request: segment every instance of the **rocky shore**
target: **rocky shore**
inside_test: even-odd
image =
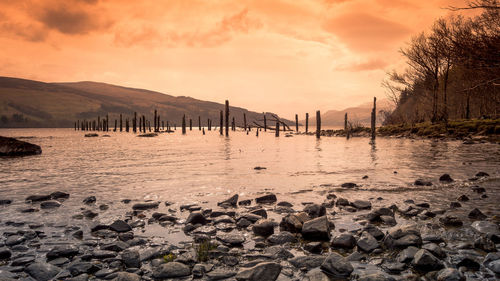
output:
[[[20,209],[14,208],[14,201],[1,197],[0,207],[26,214],[26,221],[1,220],[0,225],[3,234],[0,243],[0,280],[194,280],[395,280],[498,280],[500,272],[500,233],[497,218],[485,215],[479,208],[467,209],[461,205],[472,197],[488,197],[486,188],[474,185],[470,191],[456,196],[447,209],[436,209],[428,203],[407,198],[404,202],[381,207],[382,197],[365,200],[348,200],[339,193],[326,192],[323,202],[305,202],[295,205],[274,194],[270,193],[251,198],[242,198],[237,194],[213,206],[198,204],[176,204],[169,202],[122,200],[124,214],[110,219],[111,223],[101,222],[110,206],[101,203],[98,195],[80,199],[81,208],[70,214],[62,214],[82,224],[59,224],[48,226],[44,221],[29,222],[29,214],[33,212],[55,212],[70,200],[70,194],[59,192],[27,196]],[[179,234],[182,239],[178,242],[154,239],[142,234],[150,227]],[[359,228],[349,229],[336,225],[337,219],[349,215]],[[487,173],[479,172],[471,181],[489,177]],[[453,182],[452,176],[444,174],[438,181]],[[426,186],[432,183],[417,179],[413,185]],[[356,188],[356,183],[346,183],[341,187],[348,189]]]
[[[24,156],[41,154],[42,152],[41,147],[37,145],[22,141],[17,140],[13,138],[5,137],[0,136],[0,156],[7,156],[11,157],[16,156]]]

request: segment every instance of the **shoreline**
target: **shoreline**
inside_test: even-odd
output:
[[[110,217],[106,210],[118,207],[113,204],[102,204],[98,194],[79,199],[81,207],[70,214],[64,214],[81,223],[48,225],[42,221],[36,223],[2,220],[4,235],[0,249],[1,258],[0,277],[6,280],[31,276],[37,280],[59,279],[88,280],[100,279],[111,280],[195,280],[327,280],[332,277],[341,280],[417,280],[420,276],[434,280],[446,277],[495,279],[500,261],[500,235],[497,216],[488,216],[479,210],[460,207],[469,200],[480,200],[488,194],[489,189],[474,185],[488,179],[487,173],[480,172],[470,179],[470,187],[463,186],[455,201],[448,202],[449,208],[439,209],[422,200],[410,198],[396,204],[388,205],[381,196],[367,200],[345,199],[342,190],[356,190],[356,183],[346,183],[338,190],[325,189],[322,196],[323,201],[307,202],[307,192],[299,203],[290,203],[285,195],[270,193],[241,198],[237,194],[216,204],[157,201],[148,201],[124,199],[116,203],[122,207],[119,215]],[[55,212],[73,197],[65,192],[54,192],[50,194],[29,196],[25,202],[13,202],[3,197],[1,208],[11,208],[24,204],[21,212]],[[171,239],[161,239],[144,234],[151,232],[169,232]],[[451,177],[443,175],[439,180],[454,185]],[[414,185],[425,187],[430,183],[419,179]],[[351,228],[345,226],[346,221],[358,227]],[[50,231],[63,232],[62,236],[55,235]]]

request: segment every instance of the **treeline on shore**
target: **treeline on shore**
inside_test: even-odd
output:
[[[409,125],[425,122],[437,123],[460,119],[500,119],[500,97],[499,93],[500,79],[500,3],[496,0],[480,0],[469,2],[469,6],[464,8],[480,12],[477,16],[469,17],[455,15],[437,20],[429,31],[421,33],[413,38],[401,51],[407,62],[407,68],[401,72],[394,71],[390,72],[382,84],[387,90],[389,96],[396,106],[392,112],[383,112],[386,125],[402,124]],[[457,8],[453,10],[463,10]]]

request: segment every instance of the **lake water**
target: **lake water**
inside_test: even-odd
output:
[[[319,140],[312,136],[300,135],[276,138],[272,132],[261,132],[257,138],[254,130],[248,135],[243,132],[230,132],[230,138],[219,136],[218,131],[207,131],[205,136],[197,129],[182,135],[179,130],[171,134],[162,134],[153,138],[140,138],[132,133],[109,132],[110,137],[85,138],[84,133],[70,129],[1,129],[0,135],[14,137],[40,145],[43,151],[42,155],[19,158],[0,158],[0,199],[13,199],[13,207],[0,208],[0,215],[3,221],[25,219],[25,213],[12,212],[12,208],[25,208],[24,198],[33,194],[45,194],[55,191],[64,191],[72,195],[58,210],[30,215],[32,220],[39,218],[59,223],[63,214],[82,207],[81,199],[94,194],[99,202],[111,205],[107,220],[112,220],[131,206],[121,203],[121,199],[167,201],[177,204],[195,203],[211,206],[237,192],[241,199],[252,199],[264,192],[276,193],[279,201],[284,200],[297,204],[304,202],[323,202],[328,191],[349,199],[372,199],[374,206],[388,206],[393,203],[400,204],[407,199],[432,203],[432,208],[445,208],[462,193],[472,198],[464,206],[479,206],[484,213],[500,215],[498,204],[500,197],[500,145],[487,143],[467,145],[459,141],[416,140],[393,138],[377,138],[375,144],[370,144],[368,138],[355,138],[325,137]],[[488,199],[472,192],[470,187],[475,184],[486,187]],[[439,184],[438,177],[447,172],[456,180],[453,184]],[[491,177],[474,182],[467,181],[479,171],[488,172]],[[417,187],[412,184],[418,177],[435,183],[430,187]],[[343,182],[354,182],[361,187],[347,190],[339,187]],[[266,167],[266,170],[254,170],[256,166]]]

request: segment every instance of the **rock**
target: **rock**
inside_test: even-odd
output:
[[[472,188],[472,192],[473,191],[477,193],[482,193],[486,192],[486,189],[482,187],[478,186],[473,186]]]
[[[96,137],[100,136],[96,133],[88,133],[83,136],[85,137]]]
[[[485,172],[481,172],[483,171],[479,172],[474,176],[479,177],[489,177],[489,174]]]
[[[267,213],[265,209],[259,208],[261,209],[257,209],[250,212],[252,214],[258,215],[259,216],[263,218],[267,218]]]
[[[500,260],[496,260],[492,262],[491,262],[486,266],[495,273],[495,274],[500,275]]]
[[[199,212],[192,212],[188,217],[186,220],[186,224],[190,223],[194,225],[196,224],[200,224],[204,225],[208,222],[207,221],[203,214]]]
[[[116,281],[140,281],[141,279],[142,278],[138,275],[134,273],[122,272],[118,272],[117,274],[116,272],[116,277],[111,280]]]
[[[274,232],[274,224],[272,221],[265,219],[261,219],[254,224],[252,229],[253,229],[254,234],[265,237],[267,237],[273,234]]]
[[[332,247],[336,248],[353,249],[356,244],[356,240],[353,235],[352,235],[348,233],[343,233],[333,238],[332,243],[331,242]]]
[[[83,211],[82,215],[87,218],[92,219],[96,217],[97,215],[98,217],[98,213],[94,212],[90,210],[86,210],[84,211]]]
[[[132,206],[132,209],[135,210],[145,210],[158,208],[159,204],[158,202],[147,202],[145,203],[137,203]]]
[[[70,197],[70,194],[64,192],[58,191],[54,192],[50,194],[51,199],[66,199]]]
[[[446,257],[446,254],[444,250],[440,248],[437,244],[433,243],[427,243],[429,244],[424,244],[421,249],[425,249],[432,253],[435,256],[442,259]]]
[[[323,216],[318,218],[310,220],[304,223],[302,229],[302,234],[305,240],[319,241],[330,241],[330,224],[326,216]]]
[[[457,217],[451,216],[446,216],[441,218],[440,217],[439,221],[444,224],[442,225],[453,227],[459,227],[463,225],[463,222],[459,219]]]
[[[487,221],[474,221],[471,225],[472,228],[481,233],[486,234],[500,234],[499,228],[497,224]]]
[[[477,271],[480,269],[480,264],[474,257],[470,256],[461,256],[459,259],[457,264],[456,265],[457,268],[464,267],[468,269],[468,270]]]
[[[361,273],[357,281],[395,281],[396,279],[391,276],[383,274],[382,272],[372,273],[368,272],[366,273]],[[409,279],[400,279],[403,280],[411,280]]]
[[[263,262],[265,263],[260,263],[250,268],[240,270],[236,276],[235,275],[236,280],[241,281],[273,281],[277,279],[280,274],[281,270],[281,265],[277,263],[271,262]]]
[[[10,259],[8,258],[10,258],[12,254],[10,250],[4,247],[2,248],[0,248],[0,260]]]
[[[357,187],[357,184],[350,182],[345,183],[341,184],[341,187],[344,188],[353,188]]]
[[[306,244],[303,247],[304,250],[309,252],[312,253],[317,254],[321,254],[321,253],[323,249],[323,243],[321,242],[310,242]]]
[[[266,167],[257,166],[253,168],[255,169],[253,170],[263,170],[268,169]]]
[[[384,234],[380,229],[375,226],[371,224],[367,224],[362,230],[368,233],[374,237],[375,239],[380,240],[384,238]]]
[[[113,241],[113,242],[105,244],[103,244],[100,248],[103,250],[109,251],[120,252],[128,248],[129,246],[130,245],[125,242],[121,241]]]
[[[96,265],[96,264],[90,262],[86,262],[76,261],[69,265],[67,269],[73,277],[74,276],[75,276],[86,273],[88,274],[92,274],[96,272],[101,269],[101,268]]]
[[[15,267],[18,266],[24,266],[29,264],[35,261],[35,257],[31,256],[23,256],[21,257],[15,258],[10,265],[11,266]]]
[[[277,198],[275,194],[266,194],[268,195],[261,196],[255,199],[256,203],[261,204],[271,204],[276,202],[277,200]]]
[[[11,247],[15,245],[17,245],[22,243],[27,239],[23,236],[17,235],[10,235],[5,242],[5,245]]]
[[[389,226],[393,226],[397,225],[397,223],[394,217],[390,216],[380,216],[381,221],[385,224]]]
[[[42,153],[41,147],[37,145],[22,141],[17,140],[13,138],[4,137],[0,136],[0,156],[22,156],[37,155]]]
[[[451,202],[450,204],[450,208],[459,208],[463,206],[458,202]]]
[[[308,214],[309,217],[312,218],[317,218],[325,215],[326,213],[326,209],[324,206],[316,204],[309,204],[305,206],[303,211]]]
[[[468,197],[465,195],[461,195],[461,196],[457,198],[457,202],[458,201],[464,202],[469,201],[469,197]]]
[[[487,218],[487,216],[482,213],[479,209],[475,208],[468,214],[468,216],[470,219],[483,220]]]
[[[140,268],[141,266],[141,261],[139,252],[137,250],[133,250],[127,249],[128,250],[124,250],[121,254],[121,258],[122,260],[124,265],[128,268]]]
[[[454,268],[446,268],[441,270],[440,270],[437,275],[437,281],[465,281],[465,277],[463,276],[461,272]]]
[[[321,265],[321,269],[327,274],[333,277],[338,278],[345,278],[349,277],[354,270],[350,262],[340,255],[336,253],[331,253],[324,261]]]
[[[442,262],[428,251],[424,249],[420,249],[415,255],[412,264],[417,270],[425,272],[436,270],[443,268],[443,266]]]
[[[381,220],[381,216],[389,216],[394,217],[394,213],[391,209],[387,208],[379,208],[377,209],[372,211],[366,215],[368,221],[369,220],[371,222],[380,222]]]
[[[221,268],[218,268],[214,270],[207,273],[206,275],[209,281],[216,280],[221,280],[230,278],[236,275],[237,273],[234,271]]]
[[[223,243],[230,246],[241,246],[245,241],[246,240],[243,234],[239,233],[223,233],[217,235],[216,238]]]
[[[132,230],[132,227],[124,221],[122,220],[116,220],[110,225],[109,226],[110,229],[116,232],[127,232]]]
[[[310,219],[307,214],[303,213],[305,215],[295,214],[290,214],[282,218],[282,220],[279,225],[281,231],[288,231],[294,233],[299,233],[302,231],[303,223],[306,221],[310,220]]]
[[[35,262],[26,267],[25,271],[32,277],[36,280],[39,281],[47,281],[53,279],[61,270],[60,268],[48,263],[40,262]]]
[[[242,206],[246,206],[251,205],[251,200],[249,199],[245,200],[242,200],[238,202],[238,205]]]
[[[280,232],[272,235],[268,237],[266,241],[272,245],[282,245],[288,243],[295,243],[298,241],[296,237],[291,233],[286,231],[282,231]]]
[[[357,244],[358,248],[364,251],[365,252],[370,252],[375,249],[379,247],[379,245],[377,241],[372,235],[365,231],[365,233],[364,231],[359,239],[358,238]]]
[[[62,245],[64,246],[57,246],[51,249],[46,255],[47,259],[50,260],[62,257],[69,258],[76,256],[79,252],[78,248],[74,246],[66,245]]]
[[[480,237],[474,241],[474,247],[478,249],[480,249],[486,252],[496,252],[496,248],[495,244],[492,240],[487,237]]]
[[[237,206],[238,198],[239,198],[238,194],[236,194],[234,195],[228,199],[218,203],[217,205],[219,206],[226,207],[235,207]]]
[[[0,199],[0,206],[7,205],[11,204],[12,202],[12,200],[8,199]]]
[[[317,255],[310,255],[308,256],[303,256],[295,257],[291,259],[288,260],[293,266],[299,269],[305,268],[309,270],[313,268],[318,267],[322,265],[326,258],[325,256]]]
[[[338,198],[335,204],[337,206],[348,206],[350,204],[348,200],[344,198]]]
[[[432,186],[432,183],[430,181],[426,181],[421,179],[417,179],[414,183],[414,185],[419,186]]]
[[[396,226],[390,229],[384,239],[384,243],[387,247],[391,249],[396,248],[405,248],[409,246],[415,246],[419,247],[422,243],[420,232],[417,230],[416,225],[406,225],[402,226]]]
[[[38,202],[46,201],[51,200],[51,196],[49,195],[31,195],[26,198],[25,201]]]
[[[84,198],[82,202],[85,204],[92,204],[96,202],[96,197],[94,196],[88,196],[90,197],[86,197],[85,200]]]
[[[156,279],[162,279],[171,278],[182,277],[187,276],[191,274],[191,271],[189,267],[181,263],[177,262],[169,262],[165,264],[163,264],[154,269],[153,273],[153,277]]]
[[[282,202],[278,202],[277,205],[278,206],[287,207],[291,207],[289,208],[293,207],[293,204],[290,203],[286,201],[280,201]]]
[[[369,201],[361,200],[356,200],[352,202],[351,201],[351,206],[352,206],[358,209],[371,209],[371,203]]]
[[[43,209],[51,209],[60,207],[62,205],[59,202],[55,201],[45,201],[40,204],[40,208]]]
[[[452,182],[454,181],[449,174],[442,174],[444,175],[440,176],[439,181],[446,182]]]

